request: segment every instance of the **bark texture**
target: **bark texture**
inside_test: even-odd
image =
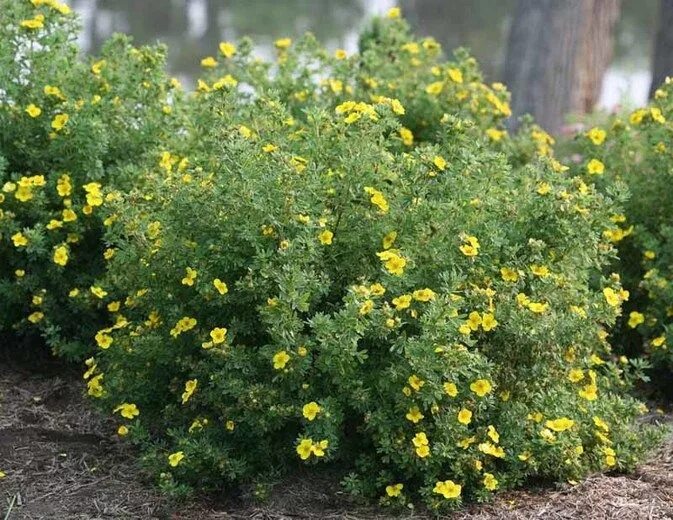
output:
[[[655,41],[653,65],[653,76],[650,91],[650,97],[653,97],[656,90],[665,80],[666,77],[673,75],[673,0],[660,0],[659,21],[659,26]]]
[[[551,132],[558,132],[563,124],[564,118],[569,112],[584,113],[594,108],[598,99],[604,74],[612,58],[613,34],[620,9],[620,0],[519,0],[510,32],[504,74],[505,81],[512,93],[513,127],[517,126],[517,117],[526,114],[532,114],[538,123]]]

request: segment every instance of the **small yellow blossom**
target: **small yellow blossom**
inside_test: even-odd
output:
[[[273,365],[274,369],[279,370],[284,369],[288,362],[289,362],[290,358],[289,354],[284,350],[282,350],[273,355]]]
[[[180,463],[185,457],[185,455],[183,451],[179,451],[169,455],[168,458],[169,465],[172,467],[177,467]]]
[[[302,415],[309,421],[313,421],[321,410],[321,408],[317,402],[313,401],[304,405],[302,409]]]

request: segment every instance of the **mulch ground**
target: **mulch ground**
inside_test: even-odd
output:
[[[56,363],[37,374],[23,366],[16,366],[0,358],[0,470],[7,474],[0,481],[0,520],[37,519],[168,519],[181,520],[222,519],[243,520],[338,519],[357,520],[390,518],[391,514],[365,509],[348,501],[333,480],[298,475],[277,487],[268,501],[261,505],[243,497],[217,501],[212,497],[191,499],[188,505],[171,503],[143,479],[135,463],[138,453],[115,438],[113,425],[93,410],[82,396],[82,384],[79,374]],[[595,475],[576,486],[564,485],[550,489],[520,491],[502,494],[491,504],[475,506],[450,516],[457,520],[534,519],[673,519],[673,436],[669,439],[632,475]],[[421,519],[425,516],[409,512],[399,518]]]

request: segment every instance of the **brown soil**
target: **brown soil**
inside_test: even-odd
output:
[[[57,365],[39,376],[20,367],[0,366],[0,470],[7,474],[0,481],[0,520],[34,519],[172,519],[179,520],[224,519],[341,519],[358,520],[391,518],[389,514],[351,504],[331,479],[296,477],[277,487],[269,501],[261,505],[243,497],[235,501],[219,502],[204,498],[191,500],[188,505],[172,504],[142,478],[135,464],[137,453],[114,438],[114,426],[93,410],[82,396],[82,384],[76,373]],[[520,491],[502,494],[491,504],[474,506],[450,517],[460,520],[529,519],[673,519],[673,438],[669,437],[662,447],[632,475],[595,475],[575,487],[567,485],[539,491]],[[421,519],[422,515],[408,513],[399,518]]]

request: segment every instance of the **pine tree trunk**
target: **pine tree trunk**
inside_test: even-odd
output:
[[[554,133],[561,129],[565,117],[569,112],[584,113],[592,109],[598,100],[603,76],[611,60],[612,48],[612,35],[620,7],[619,0],[519,0],[510,33],[504,73],[504,79],[512,93],[513,127],[517,126],[517,117],[530,113],[541,126]]]
[[[656,90],[664,81],[667,76],[673,75],[673,0],[660,0],[659,23],[659,28],[656,36],[654,52],[653,69],[653,76],[650,91],[650,97],[653,97]]]

